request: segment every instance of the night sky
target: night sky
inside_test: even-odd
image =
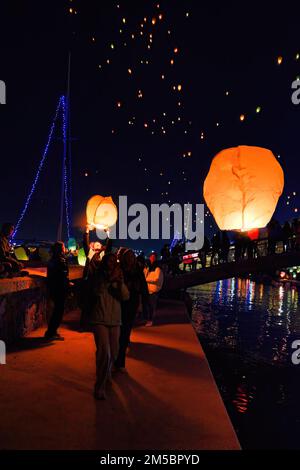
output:
[[[34,178],[42,154],[59,97],[66,92],[67,62],[70,49],[72,54],[71,85],[72,180],[74,234],[83,228],[86,201],[94,194],[111,195],[117,201],[118,195],[128,195],[130,202],[153,203],[172,202],[203,202],[202,187],[212,158],[219,150],[238,145],[253,145],[269,148],[279,160],[285,172],[285,188],[275,215],[282,222],[298,215],[296,211],[300,206],[299,178],[300,162],[300,107],[291,102],[291,85],[300,73],[300,48],[299,11],[286,2],[279,6],[273,2],[256,7],[252,4],[226,2],[206,4],[195,0],[151,1],[66,1],[48,2],[6,2],[1,2],[0,59],[0,79],[5,81],[7,89],[7,104],[0,106],[1,193],[0,206],[1,221],[17,221]],[[58,129],[31,203],[17,237],[54,240],[57,232],[59,213],[62,146],[61,133]],[[215,226],[212,215],[205,217],[205,230],[211,236]],[[158,243],[139,242],[134,245],[147,248],[158,247]]]

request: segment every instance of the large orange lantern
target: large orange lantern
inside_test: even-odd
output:
[[[212,161],[209,172],[205,180],[203,189],[205,200],[218,225],[221,230],[240,230],[244,231],[258,228],[265,227],[270,220],[275,210],[279,198],[282,193],[284,185],[284,173],[279,163],[270,150],[263,148],[251,146],[239,146],[224,150],[217,154]]]
[[[87,222],[89,225],[101,230],[114,226],[117,220],[118,214],[117,208],[113,201],[111,197],[105,197],[98,195],[96,195],[89,199],[86,209]]]

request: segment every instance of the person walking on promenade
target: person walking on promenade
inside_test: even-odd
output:
[[[47,331],[45,333],[45,338],[49,340],[65,340],[57,331],[57,330],[61,323],[64,314],[65,302],[69,286],[69,270],[65,254],[65,246],[63,242],[56,242],[52,248],[52,257],[47,266],[47,284],[49,292],[49,295],[54,305],[53,311],[49,322]]]
[[[121,302],[128,300],[130,295],[123,278],[123,273],[117,261],[117,255],[110,253],[104,256],[101,262],[98,262],[95,273],[92,280],[96,302],[89,315],[88,321],[91,326],[94,337],[96,348],[96,380],[94,394],[95,398],[101,400],[106,398],[106,391],[107,381],[111,381],[111,375],[112,367],[118,355],[121,320]]]
[[[23,269],[23,264],[18,261],[13,253],[13,249],[11,245],[10,240],[14,232],[14,225],[9,223],[4,223],[1,230],[0,235],[0,264],[4,267],[6,272],[10,274],[14,273],[18,273]]]
[[[112,242],[109,236],[109,232],[106,231],[107,235],[106,244],[102,244],[100,241],[90,242],[90,231],[95,229],[89,225],[87,225],[83,238],[83,246],[86,257],[86,259],[81,286],[81,294],[80,305],[81,309],[80,326],[81,331],[85,331],[87,327],[87,320],[90,311],[93,307],[95,299],[92,289],[92,282],[90,282],[94,275],[98,264],[105,254],[111,252]]]
[[[148,294],[148,289],[145,277],[137,262],[136,258],[132,250],[126,249],[122,254],[120,261],[120,265],[124,276],[124,280],[129,292],[129,299],[121,302],[121,306],[122,322],[120,331],[119,350],[118,356],[115,365],[116,369],[121,371],[125,370],[126,351],[130,341],[130,337],[131,333],[141,300],[143,301],[150,296]]]
[[[163,273],[157,262],[157,254],[153,252],[149,258],[149,265],[144,269],[144,273],[148,287],[149,297],[149,302],[147,312],[147,321],[146,326],[153,326],[153,318],[156,308],[158,299],[158,295],[162,287],[164,279]]]
[[[286,252],[287,252],[291,250],[292,234],[292,229],[288,221],[286,221],[282,229],[282,233],[283,251]]]

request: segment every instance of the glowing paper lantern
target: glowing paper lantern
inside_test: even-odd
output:
[[[83,248],[79,248],[81,249],[78,252],[78,264],[81,266],[85,266],[86,262],[86,257],[85,252]]]
[[[233,147],[222,151],[214,157],[208,174],[204,183],[204,198],[220,229],[225,230],[248,230],[265,227],[270,220],[275,210],[279,198],[282,193],[284,185],[284,176],[282,168],[270,150],[258,147],[246,146]]]
[[[99,195],[95,195],[88,201],[86,211],[87,219],[87,223],[92,226],[98,229],[105,229],[111,227],[116,224],[118,214],[116,205],[114,203],[111,197],[104,197]]]
[[[70,238],[68,241],[68,245],[67,243],[68,249],[70,251],[76,251],[77,247],[77,243],[75,238]]]

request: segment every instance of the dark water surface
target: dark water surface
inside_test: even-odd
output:
[[[231,279],[189,289],[194,302],[193,321],[226,407],[241,443],[243,449],[263,448],[300,449],[300,365],[293,365],[291,358],[293,350],[291,346],[293,341],[300,338],[300,293],[295,289],[261,285],[249,280]]]

